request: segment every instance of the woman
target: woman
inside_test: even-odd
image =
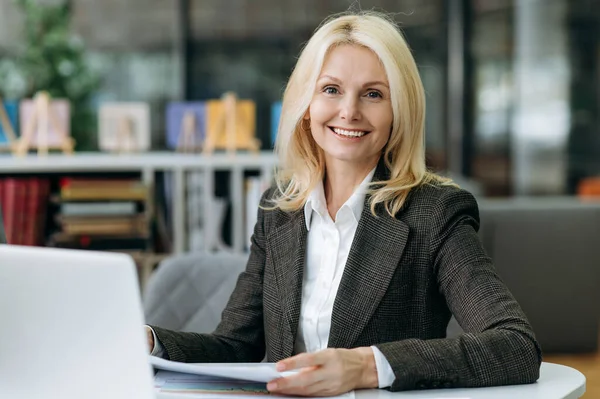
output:
[[[447,180],[426,171],[424,156],[424,92],[412,54],[396,26],[380,14],[364,13],[333,18],[320,27],[304,48],[285,91],[277,147],[281,168],[274,186],[263,195],[249,260],[214,334],[177,333],[154,327],[157,344],[148,330],[153,353],[162,349],[171,360],[190,362],[254,362],[266,358],[281,370],[303,369],[299,374],[268,383],[268,389],[275,393],[317,396],[334,395],[361,388],[388,388],[396,390],[447,387],[472,387],[536,382],[540,372],[541,350],[522,310],[498,277],[478,238],[478,207],[473,197]],[[448,340],[444,334],[452,313],[466,333]]]

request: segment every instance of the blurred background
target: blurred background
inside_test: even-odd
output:
[[[184,280],[187,268],[236,263],[236,273],[242,269],[259,197],[271,178],[276,161],[272,155],[273,107],[279,100],[302,45],[326,16],[353,8],[384,10],[394,15],[415,55],[427,95],[426,143],[428,165],[434,170],[451,176],[477,196],[482,214],[482,240],[501,274],[529,316],[545,351],[556,353],[586,353],[578,357],[549,357],[555,361],[577,366],[588,376],[589,397],[600,396],[600,359],[597,354],[600,301],[600,256],[597,250],[600,233],[600,0],[217,0],[0,0],[0,96],[7,101],[29,98],[42,89],[71,103],[71,135],[76,139],[76,154],[66,160],[59,154],[39,161],[34,154],[18,159],[8,154],[0,155],[0,178],[13,183],[0,188],[9,242],[18,243],[20,198],[15,178],[46,179],[47,189],[37,207],[36,239],[27,244],[138,252],[142,287],[159,287],[161,276],[149,277],[158,262],[168,258],[158,271],[178,270]],[[166,106],[173,102],[200,102],[218,98],[228,90],[256,104],[256,137],[261,141],[259,157],[207,158],[200,154],[178,154],[167,142]],[[99,105],[114,101],[149,103],[151,137],[149,152],[122,157],[98,152]],[[115,232],[117,224],[98,226],[98,208],[66,208],[80,200],[93,200],[92,191],[104,202],[130,201],[113,214],[100,213],[104,219],[144,214],[144,220],[134,228],[136,241]],[[186,327],[151,318],[171,288],[164,286],[145,303],[148,321],[171,328]],[[138,181],[146,187],[110,187],[115,197],[106,196],[106,187],[90,185],[90,178]],[[201,252],[241,254],[242,260],[198,260]],[[133,227],[119,224],[126,232]]]
[[[576,194],[580,179],[600,173],[600,140],[598,117],[600,90],[599,45],[600,3],[594,0],[361,0],[362,9],[382,9],[394,14],[414,52],[427,92],[427,148],[430,167],[474,180],[488,196],[563,194]],[[79,149],[93,149],[96,144],[93,109],[101,101],[146,101],[152,105],[153,148],[164,148],[164,105],[175,100],[204,100],[217,97],[229,89],[257,102],[257,133],[265,149],[270,149],[270,105],[279,99],[300,48],[324,17],[359,4],[348,0],[246,0],[130,0],[126,1],[58,0],[0,0],[0,92],[6,98],[21,98],[48,84],[51,90],[68,80],[68,88],[57,88],[79,103],[87,102],[91,116],[79,111],[73,130]],[[64,17],[43,14],[44,5],[67,4]],[[52,27],[52,37],[34,24],[38,21]]]

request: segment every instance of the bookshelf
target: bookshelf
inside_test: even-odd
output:
[[[270,181],[277,163],[275,155],[269,150],[258,153],[239,153],[232,155],[225,153],[216,153],[208,155],[167,152],[158,152],[123,154],[98,153],[52,154],[41,156],[31,154],[24,157],[15,157],[8,154],[0,156],[0,174],[5,176],[83,173],[122,172],[140,173],[142,183],[154,188],[156,172],[170,173],[172,177],[171,219],[172,237],[172,252],[176,254],[187,251],[186,222],[187,197],[186,192],[186,176],[192,172],[203,172],[202,207],[205,221],[211,219],[212,204],[215,184],[215,172],[224,171],[229,172],[229,199],[231,207],[231,247],[234,252],[244,252],[246,245],[244,222],[244,171],[257,172],[264,181]],[[151,200],[148,208],[153,212],[153,205]]]

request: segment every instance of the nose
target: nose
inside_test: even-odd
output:
[[[342,101],[340,105],[340,117],[345,120],[352,121],[359,120],[361,116],[359,104],[359,100],[353,96],[346,96]]]

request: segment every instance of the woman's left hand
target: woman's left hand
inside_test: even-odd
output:
[[[306,396],[336,396],[356,389],[367,388],[378,388],[377,370],[372,349],[368,347],[362,347],[353,349],[327,349],[313,353],[303,353],[278,362],[276,366],[278,371],[301,370],[297,374],[277,379],[268,383],[267,388],[270,392],[278,394]]]

